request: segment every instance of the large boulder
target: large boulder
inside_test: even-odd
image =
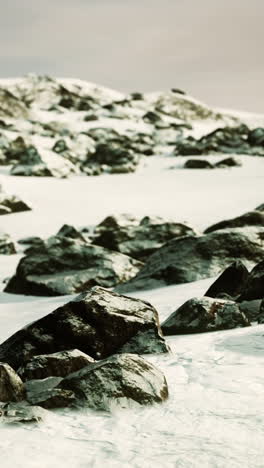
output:
[[[239,298],[239,301],[245,301],[251,300],[260,299],[264,298],[264,261],[262,261],[256,265],[250,273],[248,278],[243,288],[243,290]]]
[[[168,398],[168,388],[166,380],[161,371],[137,355],[129,354],[122,355],[116,355],[93,364],[65,378],[60,384],[60,388],[73,391],[81,405],[96,409],[109,411],[117,405],[124,407],[153,404],[162,402]]]
[[[8,255],[16,253],[16,248],[14,243],[8,234],[1,232],[0,233],[0,254],[3,255]]]
[[[19,377],[11,366],[3,362],[0,362],[0,402],[19,401],[24,399],[25,393],[25,388],[23,383],[20,377]]]
[[[186,224],[165,220],[159,217],[145,217],[140,220],[135,218],[131,215],[126,214],[118,216],[109,216],[95,228],[93,243],[122,253],[138,259],[144,261],[154,252],[171,239],[191,234],[195,234],[194,230]]]
[[[75,239],[58,236],[50,238],[40,246],[30,248],[26,256],[21,259],[14,276],[9,281],[5,289],[6,292],[30,295],[51,296],[73,294],[86,290],[95,285],[100,285],[104,287],[112,287],[135,276],[143,264],[140,262],[120,253],[111,251],[99,246],[90,245],[80,239]]]
[[[251,324],[239,307],[235,302],[205,297],[200,298],[193,298],[187,301],[164,321],[162,325],[162,330],[165,335],[172,335],[181,334],[198,333],[229,329],[240,327],[245,327]]]
[[[20,368],[18,370],[18,374],[23,380],[42,379],[53,376],[58,377],[64,377],[71,373],[77,371],[95,361],[94,359],[75,348],[74,350],[62,351],[55,353],[35,356],[30,359]]]
[[[205,296],[214,298],[219,297],[224,294],[228,295],[232,297],[236,297],[240,295],[247,280],[249,275],[249,273],[245,265],[241,261],[237,260],[225,269],[212,285],[208,289],[205,294]]]
[[[219,274],[222,270],[238,259],[246,263],[247,266],[253,266],[264,258],[264,251],[260,244],[257,243],[257,236],[255,232],[244,232],[238,228],[231,230],[222,230],[201,236],[188,236],[171,240],[152,255],[151,255],[146,263],[136,276],[126,283],[118,286],[116,290],[121,293],[142,289],[151,289],[167,285],[185,283],[215,276]]]
[[[204,232],[207,233],[213,232],[217,230],[231,228],[236,228],[248,226],[263,226],[264,228],[264,213],[259,211],[251,211],[240,216],[227,220],[222,221],[211,226],[207,228]]]
[[[78,349],[95,359],[101,359],[118,352],[157,353],[167,352],[168,348],[160,330],[158,315],[156,310],[147,302],[119,295],[100,287],[94,287],[89,291],[80,295],[74,300],[59,308],[52,313],[29,325],[17,332],[0,345],[0,359],[10,364],[16,369],[25,365],[28,360],[38,355],[54,353],[65,350]]]

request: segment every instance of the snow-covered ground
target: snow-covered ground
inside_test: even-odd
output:
[[[165,372],[169,384],[170,398],[165,404],[138,410],[115,410],[112,414],[98,413],[88,410],[79,411],[63,410],[47,412],[45,421],[39,425],[17,426],[0,426],[1,468],[36,468],[57,467],[83,468],[108,466],[112,468],[136,467],[219,468],[263,467],[264,408],[263,403],[264,381],[263,373],[264,353],[264,326],[253,326],[243,329],[188,336],[169,337],[172,354],[147,357]],[[183,170],[181,158],[165,157],[145,158],[145,165],[136,174],[92,177],[74,177],[67,179],[13,177],[2,171],[1,180],[6,190],[16,193],[33,204],[33,212],[1,216],[1,228],[17,239],[29,235],[47,236],[55,233],[65,221],[76,225],[91,225],[100,221],[108,214],[129,212],[140,215],[151,214],[187,221],[199,230],[219,220],[237,215],[253,208],[264,201],[263,181],[264,171],[264,158],[241,156],[242,168],[207,170]],[[0,293],[0,342],[24,325],[50,312],[60,305],[68,301],[70,297],[50,298],[33,298]],[[156,306],[162,320],[190,297],[203,295],[213,279],[132,294],[133,296],[146,299]],[[0,257],[0,278],[10,276],[14,271],[19,255]],[[212,156],[216,161],[220,156]]]

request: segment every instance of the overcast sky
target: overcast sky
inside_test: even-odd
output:
[[[263,48],[264,42],[264,0],[0,0],[0,77],[19,76],[31,72],[85,79],[126,91],[164,89],[174,87],[180,87],[212,105],[264,112],[263,88],[264,74]]]

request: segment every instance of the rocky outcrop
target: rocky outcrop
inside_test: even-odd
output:
[[[25,365],[28,360],[38,355],[55,353],[66,350],[78,349],[95,359],[101,359],[117,352],[123,352],[122,347],[127,352],[136,352],[140,354],[149,353],[158,353],[167,352],[168,348],[165,342],[160,329],[157,311],[148,303],[140,300],[121,296],[99,287],[94,287],[88,292],[82,294],[75,299],[48,315],[20,330],[0,345],[0,359],[10,364],[16,369]]]
[[[8,234],[0,232],[0,254],[3,255],[8,255],[16,253],[16,248],[14,242],[13,242]]]
[[[21,379],[12,368],[7,363],[0,362],[0,401],[3,402],[18,401],[23,400],[25,394],[25,390],[24,385]]]
[[[205,293],[205,296],[215,298],[220,297],[224,295],[228,295],[232,297],[238,297],[241,293],[246,282],[248,278],[249,274],[248,270],[242,262],[238,260],[233,263],[224,270],[221,274]]]
[[[136,153],[132,150],[118,144],[104,143],[106,144],[98,144],[95,152],[89,159],[87,163],[83,167],[84,172],[88,175],[98,175],[103,172],[110,173],[127,173],[135,171],[139,163],[140,159],[140,155]]]
[[[256,265],[250,273],[248,278],[243,288],[243,291],[239,297],[239,301],[245,301],[259,299],[264,299],[264,261],[262,261]]]
[[[11,170],[11,175],[24,176],[52,176],[62,178],[69,176],[69,175],[78,173],[77,169],[72,163],[51,150],[50,149],[38,147],[34,144],[26,140],[20,136],[12,142],[7,154],[8,159],[16,161]]]
[[[123,253],[139,260],[144,261],[154,252],[171,239],[191,234],[194,236],[195,232],[191,227],[186,224],[168,221],[158,217],[145,217],[140,220],[128,214],[117,216],[110,216],[106,218],[95,228],[93,243]]]
[[[238,229],[216,231],[202,236],[188,236],[170,241],[149,257],[146,263],[136,276],[126,283],[119,285],[116,289],[118,292],[123,293],[140,289],[151,289],[171,284],[177,284],[194,281],[218,275],[222,270],[238,259],[246,263],[247,266],[253,266],[264,258],[264,251],[261,245],[261,241],[257,242],[257,237],[258,233],[245,231]],[[262,234],[264,228],[259,228]]]
[[[229,127],[219,128],[208,134],[201,137],[202,138],[197,139],[191,136],[177,142],[175,151],[176,155],[181,155],[185,156],[192,155],[205,155],[217,153],[226,154],[240,154],[264,156],[264,149],[263,144],[259,144],[255,138],[252,138],[253,132],[249,130],[246,125],[241,125],[236,127]]]
[[[60,388],[73,391],[80,405],[87,406],[91,408],[109,411],[117,406],[126,407],[145,405],[162,402],[168,398],[168,389],[166,380],[163,374],[154,366],[137,355],[129,354],[122,355],[116,355],[93,364],[65,378],[60,384]]]
[[[53,354],[39,355],[35,356],[18,369],[18,374],[23,380],[42,379],[53,376],[58,377],[64,377],[94,362],[94,359],[75,348],[74,350],[62,351]]]
[[[5,291],[17,294],[48,296],[74,294],[88,289],[95,285],[99,285],[105,287],[113,287],[120,283],[134,277],[142,266],[142,263],[127,256],[120,253],[111,251],[99,246],[89,245],[85,240],[68,238],[62,236],[56,237],[52,237],[35,248],[33,247],[29,250],[26,256],[22,258],[17,268],[15,276],[11,278],[6,287]]]
[[[239,305],[231,301],[202,297],[204,298],[193,298],[184,303],[180,308],[170,315],[168,319],[163,322],[162,327],[163,333],[166,335],[170,335],[207,332],[249,326],[250,324],[244,313],[240,310]]]
[[[0,118],[9,118],[22,119],[27,118],[28,112],[26,107],[20,99],[16,96],[9,90],[3,87],[0,87]]]
[[[222,229],[233,228],[237,228],[249,226],[260,226],[264,227],[264,213],[255,210],[244,214],[240,216],[227,220],[222,221],[211,226],[207,228],[204,232],[207,233],[213,232]]]

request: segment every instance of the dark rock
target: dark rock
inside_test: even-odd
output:
[[[12,367],[6,363],[0,362],[0,402],[20,401],[24,399],[25,393],[25,388],[23,383],[20,377],[15,372]]]
[[[36,236],[31,236],[33,237],[29,237],[23,238],[18,240],[18,243],[22,245],[32,245],[36,246],[43,245],[44,241],[40,237]]]
[[[233,167],[240,167],[242,165],[239,161],[232,157],[227,158],[223,159],[216,163],[214,167],[216,168]]]
[[[192,228],[185,224],[168,221],[158,217],[145,217],[140,220],[128,214],[117,216],[109,216],[95,228],[93,243],[125,254],[137,259],[144,261],[154,252],[167,242],[173,238],[180,237],[187,235],[194,235],[195,231]]]
[[[63,237],[53,237],[44,242],[43,246],[34,247],[29,250],[27,255],[21,259],[17,268],[15,276],[11,278],[6,287],[5,291],[19,294],[47,296],[51,296],[73,294],[86,290],[95,285],[100,285],[106,287],[112,287],[135,276],[138,271],[142,267],[142,263],[135,260],[125,255],[107,250],[102,247],[88,244],[80,239],[74,239]]]
[[[88,365],[94,361],[94,359],[77,349],[73,349],[75,350],[63,351],[51,354],[35,356],[24,364],[24,366],[18,369],[18,374],[23,380],[42,379],[53,376],[60,377],[64,377],[71,373],[81,369],[83,367]]]
[[[10,118],[23,119],[28,117],[28,113],[27,109],[17,96],[15,96],[12,92],[7,89],[3,87],[0,87],[0,117],[6,118],[6,117]]]
[[[239,303],[240,310],[244,313],[250,322],[255,322],[253,321],[259,320],[260,315],[261,301],[262,300],[254,300],[250,301],[244,301]]]
[[[40,147],[36,147],[30,140],[26,141],[23,137],[19,136],[16,140],[12,141],[7,153],[7,158],[11,161],[16,161],[11,170],[11,174],[19,176],[21,175],[26,176],[43,176],[66,177],[77,172],[76,168],[70,162],[53,151],[44,149]]]
[[[96,359],[103,358],[117,352],[126,344],[129,350],[129,343],[133,339],[131,347],[134,351],[138,340],[137,352],[141,354],[146,353],[158,353],[167,352],[168,348],[160,331],[157,311],[149,303],[119,295],[99,287],[94,287],[88,293],[84,293],[71,302],[59,308],[52,313],[23,328],[0,345],[0,358],[17,369],[23,365],[34,356],[53,353],[64,350],[77,349]],[[141,338],[145,336],[145,341]]]
[[[25,385],[27,394],[26,396],[27,400],[30,404],[39,406],[46,409],[51,409],[68,407],[73,405],[76,401],[75,394],[71,391],[62,389],[57,387],[63,379],[61,378],[55,378],[51,377],[40,380],[33,380],[27,381]]]
[[[245,285],[244,286],[243,291],[239,298],[239,301],[246,301],[264,298],[264,261],[262,261],[256,265],[250,273],[247,281]]]
[[[131,99],[134,100],[144,100],[144,95],[142,93],[138,92],[134,92],[130,94]]]
[[[187,94],[186,93],[186,92],[178,88],[173,88],[172,87],[171,92],[183,95]]]
[[[193,298],[184,303],[180,308],[170,315],[168,319],[163,322],[162,326],[163,334],[168,335],[198,333],[243,327],[249,326],[250,322],[235,302],[204,297],[202,298]]]
[[[213,225],[209,227],[204,231],[206,234],[212,232],[223,229],[229,228],[233,228],[249,226],[264,226],[264,214],[259,211],[251,211],[240,216],[227,220],[222,221]]]
[[[61,382],[60,387],[74,392],[81,405],[96,409],[109,411],[116,406],[128,407],[136,405],[147,405],[162,402],[168,398],[168,388],[166,380],[163,374],[154,366],[137,355],[129,354],[116,355],[91,365],[67,377]]]
[[[11,213],[22,212],[31,210],[31,207],[17,196],[15,195],[11,195],[7,194],[3,191],[1,185],[0,188],[0,214],[7,214]],[[6,213],[3,211],[7,210],[7,212]]]
[[[0,254],[3,255],[8,255],[16,253],[16,250],[14,242],[13,242],[8,234],[0,232]]]
[[[258,319],[258,323],[263,324],[264,322],[264,298],[261,302],[260,306]]]
[[[243,263],[238,260],[226,268],[217,279],[210,287],[205,294],[205,296],[214,298],[219,297],[223,293],[233,297],[240,295],[246,282],[248,278],[249,273],[247,269]]]
[[[143,120],[149,123],[155,124],[155,123],[160,121],[161,119],[161,117],[157,112],[149,111],[143,116]]]
[[[253,140],[249,138],[250,131],[246,125],[241,125],[236,127],[229,127],[219,128],[212,132],[197,139],[191,136],[187,137],[187,138],[177,142],[175,152],[179,155],[206,155],[215,153],[228,154],[243,154],[264,156],[264,149],[263,145],[260,146],[253,142]]]
[[[231,230],[221,230],[199,237],[188,236],[177,239],[173,239],[151,255],[146,263],[136,276],[126,283],[118,286],[116,290],[121,293],[125,293],[130,291],[146,289],[151,289],[171,284],[177,284],[195,281],[206,278],[218,275],[222,270],[238,259],[244,262],[250,266],[264,259],[264,250],[256,241],[256,236],[237,229]]]
[[[260,128],[256,128],[250,131],[248,135],[248,141],[251,145],[262,146],[264,145],[264,128],[258,127]]]
[[[85,242],[88,242],[88,237],[84,235],[82,231],[78,229],[77,229],[73,226],[66,224],[64,224],[60,229],[56,235],[56,236],[61,237],[63,237],[75,239],[79,239]]]
[[[93,168],[93,165],[99,165],[104,172],[115,173],[123,173],[134,172],[138,165],[140,158],[139,154],[137,154],[132,150],[118,144],[112,143],[105,143],[103,144],[99,144],[97,145],[95,153],[91,155],[85,167],[86,168]]]
[[[212,169],[215,167],[210,162],[206,160],[194,159],[190,159],[186,161],[184,165],[185,168],[194,169]]]

